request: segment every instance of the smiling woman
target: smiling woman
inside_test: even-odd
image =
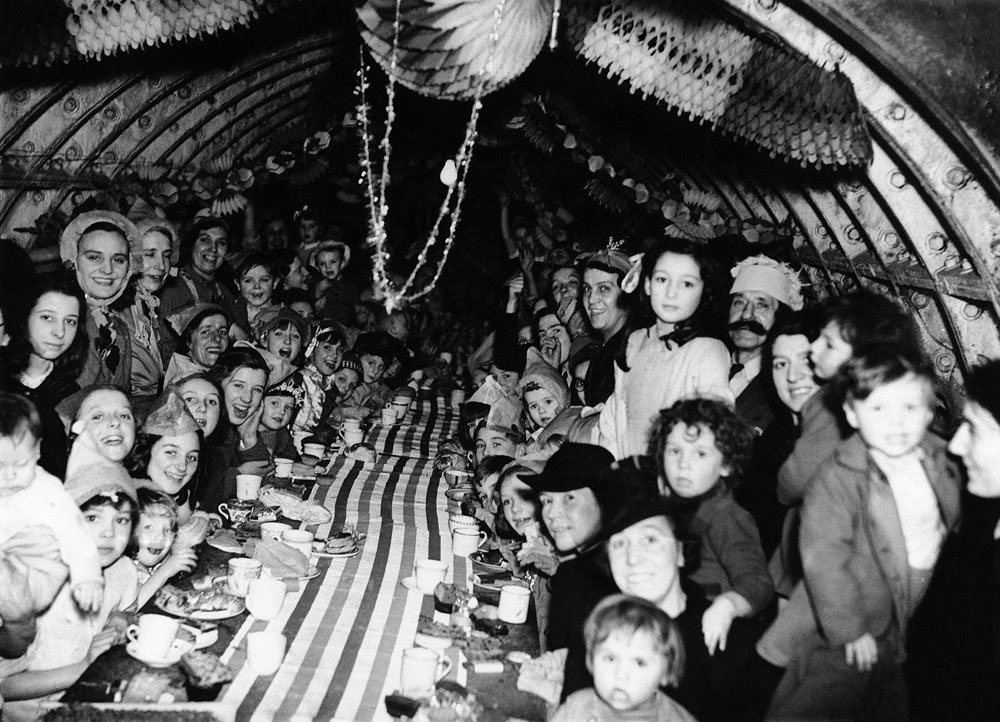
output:
[[[216,305],[199,303],[184,308],[167,318],[179,337],[177,351],[172,355],[165,374],[164,384],[168,385],[181,378],[210,369],[229,345],[229,322],[222,308]]]
[[[236,495],[236,474],[250,474],[265,475],[273,469],[268,449],[257,432],[263,409],[262,400],[268,377],[268,367],[263,357],[250,346],[238,345],[222,354],[206,377],[220,387],[223,393],[222,406],[218,427],[207,443],[201,457],[201,466],[194,494],[196,506],[210,512],[216,511],[219,505]]]
[[[89,211],[74,218],[64,230],[60,240],[60,254],[64,263],[75,270],[77,282],[84,292],[89,310],[87,322],[88,347],[83,367],[77,379],[80,388],[93,384],[110,384],[128,389],[131,375],[132,349],[129,331],[125,321],[113,312],[112,306],[126,291],[130,274],[142,266],[138,258],[138,228],[121,214],[105,211]]]

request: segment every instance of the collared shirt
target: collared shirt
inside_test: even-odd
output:
[[[729,381],[729,385],[734,397],[738,397],[761,372],[762,362],[762,356],[759,355],[747,361],[739,371],[733,375]]]

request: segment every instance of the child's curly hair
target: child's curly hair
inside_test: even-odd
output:
[[[702,427],[714,433],[716,448],[722,453],[723,461],[730,474],[724,478],[727,487],[732,489],[737,486],[751,457],[755,434],[753,428],[723,402],[705,398],[693,398],[679,401],[669,408],[661,410],[650,434],[649,454],[653,456],[662,482],[668,483],[664,476],[663,461],[668,436],[676,424],[682,423],[689,427]]]

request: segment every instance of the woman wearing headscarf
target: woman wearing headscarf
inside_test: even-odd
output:
[[[108,211],[88,211],[74,218],[63,232],[60,241],[60,254],[63,262],[75,271],[77,282],[85,294],[88,311],[86,322],[88,345],[83,367],[76,380],[79,388],[95,384],[110,384],[128,391],[131,387],[132,347],[129,330],[124,320],[115,313],[111,306],[125,293],[131,273],[141,266],[138,256],[138,228],[121,214]]]

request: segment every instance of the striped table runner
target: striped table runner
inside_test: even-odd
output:
[[[319,538],[348,521],[368,535],[358,556],[348,559],[320,559],[321,575],[287,597],[280,616],[269,623],[248,618],[223,658],[237,673],[221,701],[236,708],[236,720],[388,720],[383,698],[397,689],[402,651],[412,645],[420,615],[433,615],[432,598],[409,592],[400,582],[412,573],[416,559],[439,558],[450,562],[449,579],[468,579],[468,560],[451,555],[443,479],[432,463],[437,439],[451,431],[455,417],[442,399],[422,394],[409,418],[410,423],[392,427],[374,427],[371,433],[381,457],[375,465],[338,461],[333,464],[334,484],[314,489],[314,497],[334,513],[334,520],[317,531]],[[246,633],[266,629],[284,632],[289,642],[282,668],[272,677],[258,677],[245,665]]]

